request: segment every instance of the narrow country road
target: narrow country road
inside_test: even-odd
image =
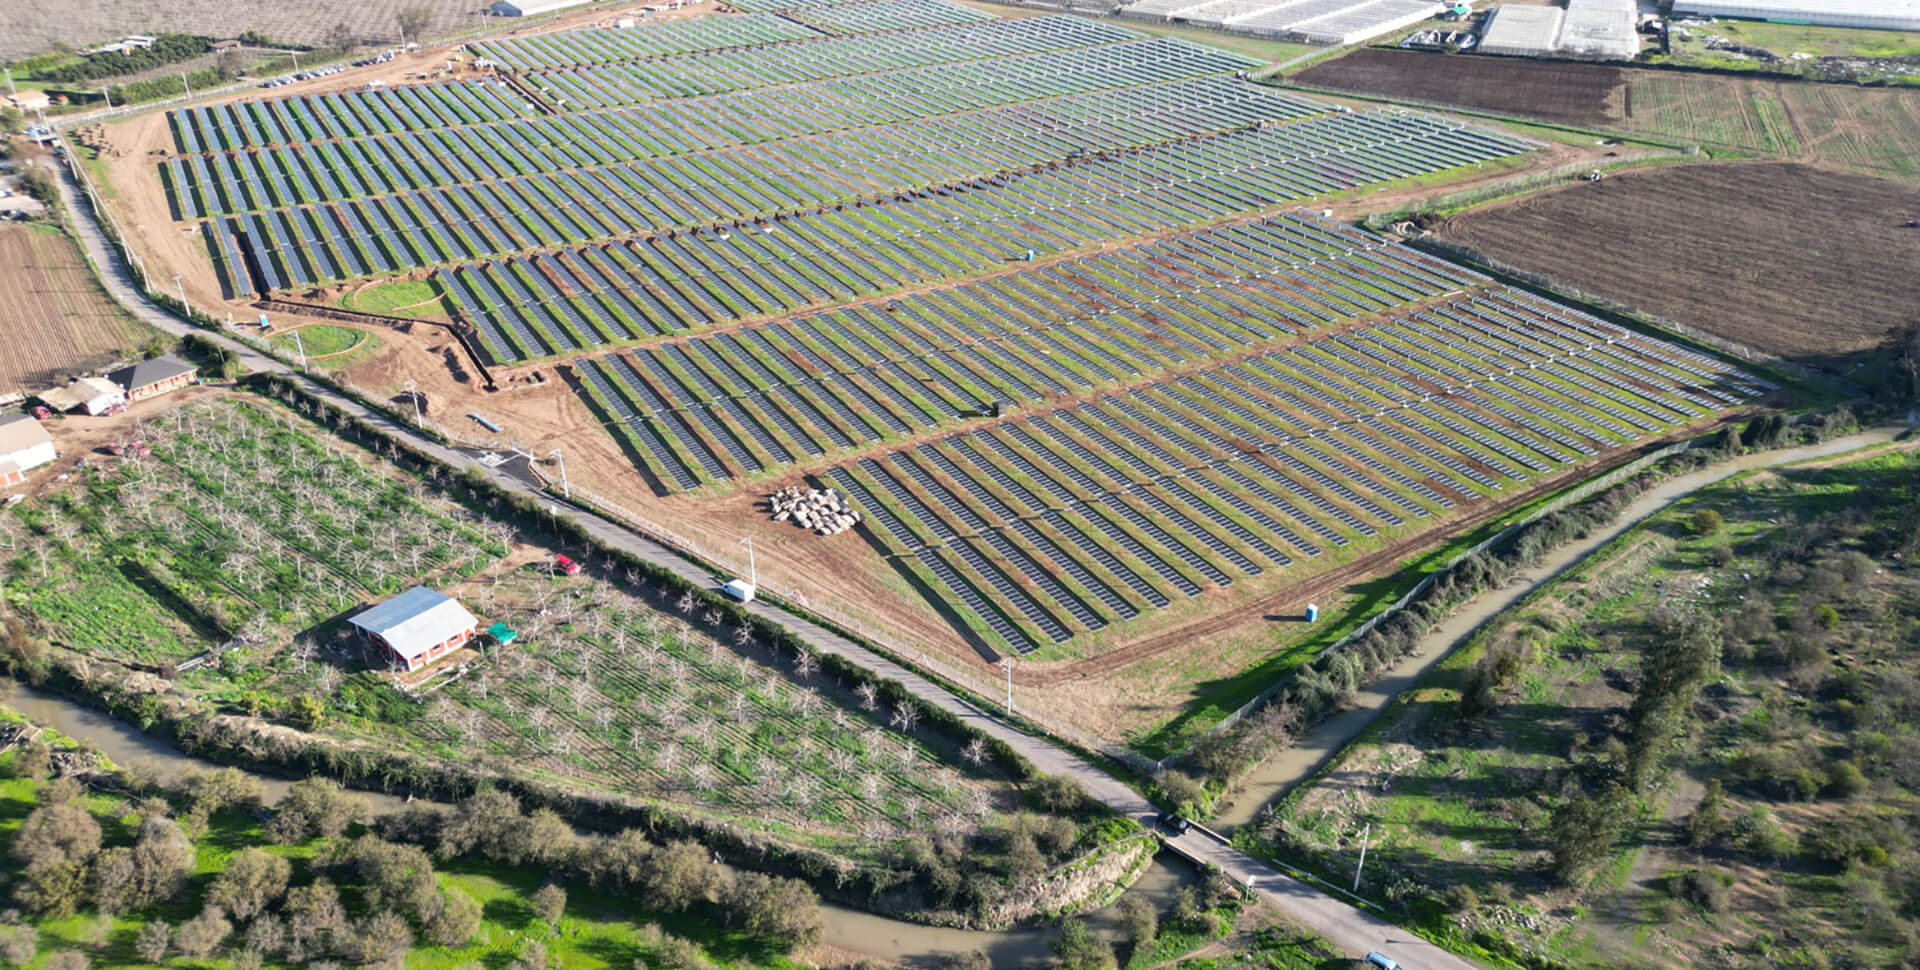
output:
[[[705,587],[717,586],[721,578],[665,546],[589,512],[540,493],[525,482],[421,436],[411,428],[309,379],[296,369],[221,334],[189,325],[147,298],[128,267],[111,256],[109,243],[66,169],[58,183],[77,234],[110,293],[141,320],[176,337],[194,333],[232,349],[249,371],[286,374],[300,380],[310,393],[455,468],[476,469],[503,488],[536,496],[557,516],[569,519],[602,541]],[[1357,957],[1374,950],[1389,955],[1411,970],[1475,970],[1472,964],[1231,848],[1222,837],[1197,828],[1168,842],[1169,848],[1195,861],[1216,864],[1243,885],[1250,884],[1282,913],[1324,938],[1339,952]],[[754,614],[786,628],[817,650],[832,653],[886,678],[898,681],[924,703],[952,713],[976,728],[1007,743],[1044,773],[1073,777],[1100,802],[1151,827],[1156,810],[1133,789],[1069,751],[1020,730],[880,654],[780,608],[757,601],[746,607]]]
[[[1266,806],[1313,776],[1374,721],[1402,693],[1486,622],[1514,605],[1635,526],[1688,495],[1745,471],[1785,465],[1891,443],[1906,429],[1886,425],[1809,446],[1745,455],[1667,480],[1639,496],[1610,525],[1555,548],[1544,560],[1525,570],[1505,586],[1483,592],[1464,603],[1422,637],[1413,652],[1391,666],[1369,686],[1356,693],[1350,707],[1312,727],[1295,745],[1272,756],[1249,774],[1215,823],[1226,832],[1255,821]]]

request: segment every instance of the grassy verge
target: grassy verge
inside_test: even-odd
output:
[[[436,283],[430,280],[395,279],[363,286],[350,290],[341,296],[338,302],[345,309],[387,316],[450,318],[451,313],[447,305],[446,295]]]

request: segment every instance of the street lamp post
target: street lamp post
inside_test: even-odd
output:
[[[177,286],[181,303],[186,316],[191,320],[192,310],[185,291],[182,274],[175,274],[173,278]]]

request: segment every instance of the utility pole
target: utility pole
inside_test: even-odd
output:
[[[190,100],[193,96],[186,72],[183,71],[179,73],[182,79],[186,97]]]
[[[297,327],[291,331],[294,337],[299,355],[300,367],[303,371],[307,370],[307,361],[305,356],[303,342]]]
[[[1014,667],[1014,662],[1012,656],[1002,658],[1002,664],[1006,673],[1005,686],[1005,704],[1008,714],[1011,715],[1015,712],[1012,689],[1012,675]]]
[[[1357,893],[1360,884],[1362,872],[1368,848],[1370,832],[1370,821],[1363,829],[1362,845],[1351,891]]]
[[[746,546],[749,558],[749,584],[757,590],[757,566],[755,560],[753,545],[753,537],[749,535],[741,539],[741,544]]]
[[[412,379],[407,379],[404,383],[404,387],[407,392],[415,414],[416,425],[422,425],[423,423],[418,394],[416,390],[416,382]]]
[[[553,454],[554,458],[558,462],[563,491],[563,495],[570,500],[571,496],[562,450],[556,449]],[[751,547],[749,541],[749,550],[751,559]]]
[[[184,313],[191,320],[192,314],[192,310],[185,291],[182,274],[175,274],[173,278],[177,286]]]

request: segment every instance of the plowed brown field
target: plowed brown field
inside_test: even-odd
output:
[[[1439,226],[1439,236],[1513,266],[1767,352],[1838,372],[1910,322],[1920,296],[1920,230],[1902,225],[1920,216],[1920,188],[1795,164],[1748,163],[1665,167],[1566,188],[1468,212]]]
[[[98,369],[128,355],[147,330],[122,313],[97,287],[76,245],[66,235],[42,227],[0,226],[0,392],[32,393],[60,382],[76,372]]]
[[[1365,49],[1310,67],[1289,79],[1308,85],[1584,125],[1606,125],[1623,117],[1624,71],[1617,67],[1595,64],[1468,56],[1444,56],[1408,51]]]

